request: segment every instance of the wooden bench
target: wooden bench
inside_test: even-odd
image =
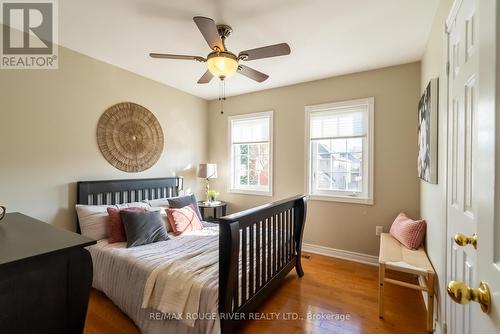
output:
[[[384,284],[388,283],[427,292],[427,331],[433,332],[433,312],[435,288],[435,272],[431,264],[423,247],[421,247],[417,250],[408,249],[388,233],[382,233],[381,237],[379,261],[379,317],[383,319],[384,305]],[[424,279],[418,284],[413,284],[385,277],[386,269],[418,275]]]

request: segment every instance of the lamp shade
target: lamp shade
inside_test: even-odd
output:
[[[198,169],[197,175],[199,178],[203,178],[208,179],[217,178],[217,165],[212,163],[207,163],[203,164],[199,164]]]

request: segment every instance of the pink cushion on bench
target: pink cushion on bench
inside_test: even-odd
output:
[[[418,249],[422,243],[425,235],[426,229],[426,224],[425,220],[414,220],[410,218],[404,213],[400,213],[395,220],[392,225],[390,230],[390,234],[400,242],[408,248],[413,249]]]

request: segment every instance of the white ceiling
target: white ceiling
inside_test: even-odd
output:
[[[419,60],[423,53],[437,6],[438,0],[236,0],[65,0],[59,2],[60,44],[74,50],[206,99],[216,99],[219,90],[218,79],[202,86],[196,83],[206,69],[205,64],[192,61],[150,59],[148,52],[159,52],[206,56],[211,51],[191,18],[197,15],[212,17],[216,22],[232,25],[233,33],[226,42],[229,50],[235,53],[248,49],[287,41],[291,48],[291,55],[244,63],[271,76],[266,82],[258,83],[238,74],[226,79],[226,94],[229,96],[333,76]]]

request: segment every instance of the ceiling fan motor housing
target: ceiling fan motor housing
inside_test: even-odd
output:
[[[219,34],[222,39],[224,39],[230,36],[233,31],[233,30],[229,25],[219,24],[221,25],[217,25],[217,29]]]

